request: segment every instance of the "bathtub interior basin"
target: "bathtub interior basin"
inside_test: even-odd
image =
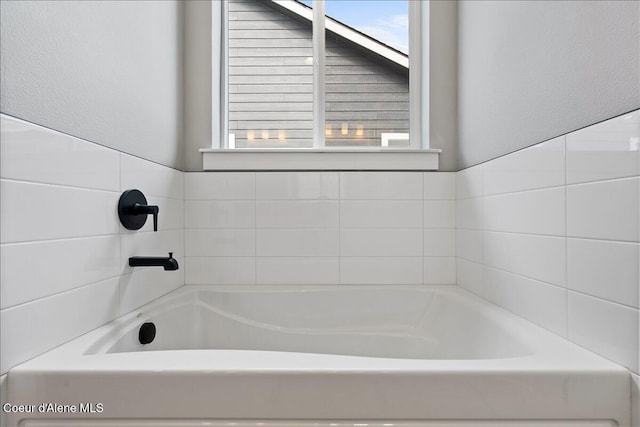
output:
[[[9,370],[7,400],[15,403],[102,404],[103,413],[8,414],[9,426],[71,425],[148,426],[171,420],[183,425],[259,420],[289,424],[307,420],[315,425],[338,425],[341,420],[361,420],[355,424],[395,424],[470,426],[628,426],[630,417],[630,377],[627,370],[455,286],[324,286],[320,287],[234,286],[185,286],[75,340]],[[156,326],[156,338],[146,345],[139,342],[139,329],[146,322]]]
[[[139,311],[138,322],[126,324],[100,339],[87,350],[86,354],[119,353],[124,352],[199,349],[253,350],[295,352],[409,359],[479,359],[516,357],[533,354],[533,348],[527,345],[498,311],[488,310],[482,305],[474,305],[474,300],[450,287],[417,289],[403,288],[393,290],[376,287],[339,289],[316,288],[232,288],[212,289],[195,288],[165,299],[161,304]],[[139,341],[139,329],[142,322],[152,322],[156,329],[155,340],[143,346]]]

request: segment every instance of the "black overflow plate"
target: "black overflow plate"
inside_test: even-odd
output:
[[[143,323],[140,328],[138,337],[141,344],[148,344],[152,342],[155,338],[156,334],[156,328],[155,324],[151,322]]]

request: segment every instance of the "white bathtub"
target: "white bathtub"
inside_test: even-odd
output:
[[[8,413],[9,426],[120,426],[321,426],[461,427],[466,426],[629,426],[630,384],[628,371],[454,286],[402,287],[220,287],[186,286],[109,324],[9,371],[7,401],[13,404],[57,403],[85,411],[56,413]],[[153,322],[158,330],[154,341],[144,346],[138,342],[138,330],[144,322]]]

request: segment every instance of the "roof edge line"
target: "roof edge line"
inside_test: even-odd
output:
[[[346,25],[339,22],[329,16],[325,23],[326,29],[352,42],[405,68],[409,69],[409,60],[407,56],[392,49],[381,42],[366,36]],[[295,0],[271,0],[271,2],[286,9],[311,22],[313,18],[313,14],[312,9],[302,4]]]

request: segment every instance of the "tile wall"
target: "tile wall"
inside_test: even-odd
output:
[[[185,226],[186,284],[455,284],[455,173],[389,172],[232,172],[228,173],[185,173]]]
[[[182,285],[184,281],[184,269],[166,272],[160,268],[130,268],[127,263],[128,256],[138,255],[161,256],[172,250],[182,268],[184,235],[183,176],[181,172],[73,137],[2,115],[0,119],[1,136],[0,193],[1,198],[0,251],[0,374],[4,374],[10,367],[60,345]],[[160,206],[158,233],[153,233],[151,220],[139,231],[128,231],[119,224],[116,208],[121,191],[136,187],[145,194],[149,203]]]
[[[457,281],[459,285],[568,339],[627,367],[638,374],[639,369],[640,179],[640,111],[635,111],[465,170],[458,172],[456,213]]]
[[[456,284],[639,373],[640,307],[640,112],[636,111],[456,173],[386,172],[262,172],[184,173],[2,115],[1,196],[2,210],[0,310],[1,334],[0,375],[12,366],[63,343],[184,284]],[[137,233],[126,230],[117,222],[116,204],[121,191],[129,188],[140,188],[151,203],[160,205],[159,232],[151,232],[151,221]],[[126,265],[129,255],[162,255],[173,250],[182,268],[174,273],[155,268],[133,269]]]

